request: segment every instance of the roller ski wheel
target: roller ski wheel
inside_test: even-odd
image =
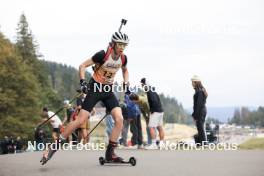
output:
[[[99,160],[100,165],[104,165],[105,161],[106,160],[102,157],[100,157]]]
[[[124,159],[118,160],[107,160],[103,157],[100,157],[99,160],[100,165],[109,164],[132,164],[130,165],[135,166],[136,164],[136,159],[133,157],[131,157],[128,161],[122,160]]]
[[[136,159],[134,157],[130,157],[129,162],[132,166],[135,166],[136,164]]]

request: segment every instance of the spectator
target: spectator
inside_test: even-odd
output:
[[[1,142],[1,146],[2,154],[8,154],[8,148],[9,138],[6,136],[5,136],[3,141]]]
[[[129,115],[128,110],[126,98],[124,99],[123,97],[124,101],[121,101],[120,106],[122,111],[123,119],[123,126],[121,134],[121,139],[119,140],[120,144],[126,147],[128,146],[127,143],[127,136],[130,123]],[[126,95],[123,96],[126,97]]]
[[[148,101],[150,109],[150,116],[149,125],[152,142],[152,144],[144,148],[149,149],[158,149],[158,147],[156,143],[156,127],[159,133],[160,142],[159,144],[161,147],[164,143],[164,131],[162,125],[163,127],[163,110],[161,102],[159,96],[155,91],[154,88],[147,84],[146,78],[142,78],[141,80],[141,84],[144,90],[147,94]]]
[[[42,129],[38,128],[37,128],[35,132],[35,139],[37,147],[38,145],[39,144],[45,144],[46,142],[46,135],[44,131]],[[38,151],[39,150],[38,146],[36,150]]]
[[[150,131],[148,127],[149,121],[150,111],[148,103],[147,97],[142,95],[143,96],[140,96],[136,94],[135,95],[134,93],[130,95],[130,99],[136,103],[139,107],[142,114],[145,120],[146,124],[147,140],[147,144],[149,145],[151,144],[151,140]]]
[[[195,93],[193,97],[193,111],[192,116],[195,122],[197,129],[198,133],[197,140],[196,140],[198,145],[202,145],[207,143],[207,137],[205,131],[205,125],[204,127],[207,111],[206,107],[205,105],[208,94],[206,90],[203,86],[199,77],[195,75],[191,78],[193,89],[194,87]]]
[[[20,136],[18,136],[15,142],[16,148],[16,153],[21,153],[23,150],[23,143]]]
[[[141,118],[141,113],[138,105],[136,104],[132,101],[133,105],[132,109],[133,107],[135,110],[135,117],[131,120],[130,125],[130,130],[132,134],[132,136],[131,140],[132,146],[137,146],[138,149],[143,149],[143,137],[142,133]]]
[[[140,117],[140,111],[137,105],[132,101],[131,101],[129,97],[130,93],[128,91],[125,95],[125,102],[127,110],[127,121],[123,128],[125,128],[125,137],[123,138],[125,141],[126,143],[127,139],[127,135],[129,124],[130,126],[130,131],[132,134],[131,143],[133,147],[138,147],[138,148],[142,147],[142,131]]]
[[[15,144],[15,140],[14,140],[13,136],[11,136],[7,144],[8,153],[15,153],[16,148]]]

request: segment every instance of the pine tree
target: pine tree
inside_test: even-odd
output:
[[[164,111],[164,121],[167,123],[183,123],[188,124],[192,122],[191,117],[186,113],[181,104],[179,104],[177,100],[174,98],[168,97],[170,96],[165,96],[164,94],[160,94],[160,99],[162,103]]]
[[[16,44],[17,51],[21,54],[23,62],[31,67],[33,74],[36,76],[37,80],[37,84],[39,84],[40,92],[39,96],[42,101],[41,102],[42,106],[50,105],[51,106],[55,108],[58,108],[60,99],[52,89],[51,85],[48,80],[48,72],[45,68],[44,66],[38,58],[39,54],[38,53],[38,45],[33,36],[26,18],[25,14],[22,14],[20,17],[17,29]]]
[[[230,121],[230,123],[241,124],[241,116],[240,109],[235,109],[233,117]]]
[[[20,18],[17,29],[16,44],[17,48],[21,55],[24,63],[28,64],[29,65],[34,65],[36,61],[37,57],[36,50],[37,52],[37,46],[34,42],[33,36],[31,31],[29,28],[28,21],[27,23],[26,17],[23,13],[20,17]]]

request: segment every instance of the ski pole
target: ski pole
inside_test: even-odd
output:
[[[110,114],[108,113],[106,113],[103,117],[92,129],[88,134],[87,136],[91,136],[90,135],[97,127],[106,117],[106,116]]]

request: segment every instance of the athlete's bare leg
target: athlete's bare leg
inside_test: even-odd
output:
[[[67,137],[69,137],[75,129],[76,129],[81,126],[81,124],[85,122],[85,121],[88,117],[90,113],[87,111],[82,109],[79,114],[79,119],[78,117],[75,121],[71,121],[66,127],[64,131],[61,135],[59,139],[63,140],[65,141]],[[57,145],[57,149],[55,149],[55,150],[49,147],[48,150],[45,151],[41,160],[42,164],[42,165],[46,163],[54,154],[57,150],[58,148],[59,142],[58,140],[54,143]]]
[[[78,119],[77,117],[75,121],[71,121],[66,127],[64,131],[61,135],[62,137],[66,139],[74,130],[81,126],[81,124],[82,124],[86,121],[90,114],[89,112],[83,109],[81,109],[78,115]]]
[[[118,107],[114,108],[111,112],[111,114],[115,123],[114,123],[115,125],[113,129],[112,130],[111,136],[110,137],[110,141],[116,142],[118,139],[121,133],[123,126],[123,119],[122,112],[120,107]]]
[[[119,162],[119,161],[123,160],[123,159],[119,157],[114,153],[114,149],[116,148],[118,144],[117,141],[119,136],[120,136],[123,126],[123,119],[122,112],[120,107],[115,107],[111,112],[111,114],[115,122],[115,125],[110,136],[109,144],[108,144],[105,157],[107,161],[108,160],[115,161]]]

